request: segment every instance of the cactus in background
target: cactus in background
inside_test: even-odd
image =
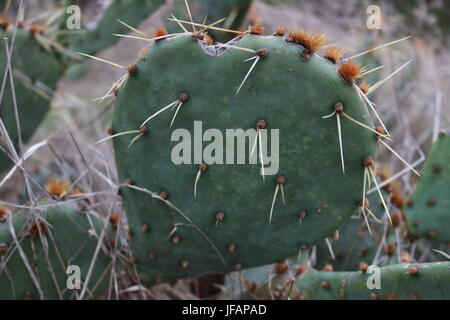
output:
[[[206,24],[210,24],[220,19],[227,18],[220,24],[223,28],[235,30],[241,27],[252,2],[251,0],[189,0],[189,4],[190,10],[193,20],[203,22],[206,17],[207,19]],[[189,20],[190,18],[186,8],[185,0],[175,0],[174,4],[173,13],[178,19],[185,20]],[[211,30],[211,35],[218,41],[222,41],[231,39],[230,34]],[[178,26],[173,22],[168,25],[168,31],[171,33],[180,32]]]
[[[367,265],[374,264],[382,266],[402,262],[410,262],[409,254],[405,250],[409,245],[407,239],[407,232],[405,232],[404,219],[401,209],[403,208],[403,198],[398,193],[395,183],[389,183],[381,190],[386,202],[390,198],[394,211],[391,215],[392,221],[392,226],[386,217],[383,219],[385,212],[382,204],[376,192],[369,195],[367,200],[373,214],[378,220],[369,215],[367,223],[361,214],[361,208],[355,211],[355,215],[337,232],[334,233],[329,239],[329,244],[325,243],[320,243],[317,247],[315,268],[319,270],[326,268],[332,267],[334,271],[353,271],[367,267]],[[368,224],[371,228],[369,233]]]
[[[369,289],[367,283],[372,284],[374,273],[371,274],[362,272],[319,272],[311,270],[305,273],[296,280],[297,287],[300,291],[301,298],[305,299],[328,300],[338,299],[361,300],[370,300],[386,299],[390,300],[425,299],[450,299],[450,293],[448,290],[450,275],[450,262],[438,262],[434,263],[412,264],[401,264],[389,266],[381,268],[380,279],[381,289]]]
[[[137,267],[146,284],[199,275],[206,272],[222,272],[266,264],[292,256],[322,240],[345,222],[361,200],[364,168],[373,165],[369,157],[374,153],[376,141],[374,133],[340,116],[343,108],[346,114],[370,126],[368,112],[352,81],[360,70],[353,62],[341,64],[329,54],[326,59],[315,54],[318,44],[323,44],[323,35],[310,35],[302,31],[282,38],[282,30],[278,30],[277,36],[245,35],[235,46],[246,49],[217,50],[200,40],[198,33],[155,43],[130,70],[128,78],[117,91],[117,101],[112,128],[117,133],[129,132],[138,134],[134,140],[122,135],[113,141],[120,180],[128,182],[123,187],[122,194],[131,227],[134,231],[131,246],[137,262]],[[259,164],[220,165],[216,164],[193,164],[175,165],[170,157],[176,142],[170,140],[175,129],[181,129],[184,135],[198,135],[198,128],[194,128],[194,121],[202,121],[203,129],[216,128],[224,132],[228,129],[280,129],[279,146],[279,175],[261,177]],[[339,167],[341,163],[337,118],[341,121],[345,166],[345,175]],[[253,57],[254,70],[242,86],[242,80],[250,67],[241,61]],[[337,109],[333,119],[321,118]],[[174,109],[176,118],[166,111],[170,106]],[[252,28],[253,33],[261,32],[260,28]],[[156,118],[146,119],[159,111]],[[272,210],[274,191],[276,196]]]
[[[70,265],[80,267],[81,288],[82,288],[91,264],[95,262],[88,285],[87,298],[94,298],[104,291],[109,281],[109,276],[113,261],[109,253],[111,249],[105,240],[96,256],[95,253],[101,232],[105,229],[99,217],[87,212],[80,211],[74,203],[59,201],[54,203],[47,203],[48,207],[45,212],[39,212],[37,208],[34,213],[23,210],[16,214],[6,215],[0,225],[0,300],[7,299],[75,299],[80,291],[68,289],[67,282],[70,274],[66,273]],[[3,212],[9,211],[4,207]]]
[[[423,170],[423,175],[419,181],[416,189],[410,197],[405,208],[405,214],[407,218],[409,230],[414,234],[421,237],[426,237],[432,240],[441,242],[450,243],[450,200],[448,193],[450,182],[450,136],[445,133],[441,133],[431,150]]]
[[[16,98],[20,122],[20,133],[22,141],[26,143],[30,138],[46,114],[50,105],[51,94],[50,92],[54,90],[63,71],[63,67],[58,60],[57,52],[48,47],[46,48],[37,40],[38,34],[33,34],[34,29],[31,27],[26,29],[22,28],[18,28],[16,35],[13,55],[12,60],[14,78],[15,100]],[[16,121],[14,103],[9,78],[6,78],[6,85],[0,107],[0,116],[4,124],[13,143],[18,147],[19,137]],[[6,30],[0,30],[1,43],[0,44],[0,75],[5,74],[7,59],[4,37],[12,40],[12,28],[11,26]],[[8,167],[11,163],[10,159],[2,151],[0,154],[0,173]]]
[[[111,33],[126,33],[129,29],[116,20],[121,20],[132,25],[138,24],[165,1],[160,0],[144,1],[137,5],[135,1],[114,0],[110,5],[95,29],[85,33],[77,32],[68,35],[63,32],[66,27],[65,23],[56,19],[44,24],[28,24],[22,21],[18,23],[17,35],[12,58],[12,66],[14,74],[17,104],[20,121],[22,142],[26,143],[39,125],[49,109],[53,93],[59,80],[64,73],[68,66],[80,60],[72,51],[76,50],[93,54],[114,44],[119,38],[113,37]],[[3,121],[12,141],[18,146],[19,136],[16,123],[13,100],[8,79],[0,107],[0,116]],[[0,21],[0,34],[1,38],[0,53],[0,74],[4,75],[7,61],[4,38],[12,40],[14,26],[7,16],[2,14]],[[0,174],[11,164],[10,159],[1,151],[0,156]],[[58,29],[57,23],[61,24],[62,29]],[[58,36],[61,32],[65,36]]]

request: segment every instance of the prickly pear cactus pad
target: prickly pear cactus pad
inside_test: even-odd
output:
[[[369,279],[375,275],[375,273],[370,274],[361,272],[324,272],[310,271],[306,272],[296,281],[297,287],[300,290],[302,299],[329,300],[338,299],[361,300],[370,300],[386,299],[390,300],[445,299],[450,299],[450,292],[448,288],[450,284],[450,262],[438,262],[436,263],[410,264],[401,264],[389,266],[381,268],[379,280],[380,288],[368,289],[367,282],[376,286],[376,280]]]
[[[112,127],[115,133],[138,129],[145,120],[160,110],[166,109],[147,122],[131,146],[129,134],[114,138],[115,157],[121,181],[126,181],[121,191],[133,233],[131,242],[138,269],[146,282],[165,281],[212,272],[223,272],[275,262],[296,254],[328,236],[345,222],[361,201],[365,158],[374,153],[376,140],[372,132],[342,118],[341,122],[345,165],[345,175],[342,170],[336,117],[325,119],[321,117],[335,111],[337,104],[356,120],[371,125],[367,109],[352,85],[339,74],[337,65],[315,54],[309,54],[302,46],[287,41],[281,36],[245,35],[235,46],[249,48],[251,52],[230,48],[226,49],[203,45],[195,36],[175,37],[155,43],[130,70],[130,76],[117,93],[117,103]],[[241,164],[202,163],[198,158],[203,154],[186,149],[188,164],[175,164],[171,156],[180,146],[180,134],[193,146],[198,145],[201,134],[210,128],[215,135],[216,152],[224,150],[226,129],[267,129],[269,154],[276,155],[274,129],[279,130],[279,170],[262,178],[260,162],[253,164]],[[254,62],[254,69],[238,93],[238,87]],[[213,148],[211,135],[203,145],[204,150]],[[255,139],[254,135],[245,142],[249,153]],[[230,148],[224,151],[232,161],[238,153],[230,154]],[[263,157],[269,172],[267,151]],[[242,62],[253,57],[251,62]]]
[[[446,242],[450,242],[450,161],[450,137],[447,133],[442,133],[434,144],[423,169],[423,174],[418,184],[417,188],[411,196],[405,208],[405,213],[407,217],[409,230],[415,235],[428,237],[437,241]]]
[[[45,91],[37,89],[45,86],[53,90],[62,72],[61,66],[58,61],[55,53],[46,51],[39,43],[33,39],[33,35],[28,30],[22,29],[18,29],[17,31],[12,59],[14,78],[14,84],[21,127],[21,134],[23,143],[27,142],[48,111],[49,107],[48,96]],[[0,107],[0,116],[5,125],[10,137],[17,147],[18,139],[18,134],[14,109],[13,98],[11,92],[10,81],[7,79],[3,97]],[[0,27],[0,74],[4,74],[7,61],[4,38],[12,39],[12,25],[8,30],[4,32]],[[6,169],[11,163],[8,157],[2,152],[0,152],[0,172]]]
[[[108,245],[102,245],[96,257],[94,253],[96,249],[103,226],[98,217],[79,211],[73,203],[59,202],[56,207],[50,208],[42,215],[38,215],[35,220],[30,213],[24,211],[9,217],[0,223],[0,300],[9,299],[75,299],[80,290],[73,290],[67,287],[69,276],[66,272],[71,265],[78,266],[80,271],[81,289],[84,284],[90,266],[95,256],[95,262],[89,282],[86,297],[92,298],[98,296],[105,288],[108,283],[108,273],[112,261],[108,254]]]

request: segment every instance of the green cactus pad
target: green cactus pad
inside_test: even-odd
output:
[[[433,240],[448,243],[450,242],[450,199],[449,195],[450,181],[450,135],[442,133],[434,144],[422,171],[422,175],[416,189],[410,198],[405,209],[405,214],[407,218],[409,230],[415,235],[428,237]]]
[[[314,54],[309,60],[302,60],[302,46],[284,42],[284,38],[247,35],[239,42],[238,46],[257,50],[265,47],[269,52],[257,65],[240,92],[236,94],[237,89],[250,67],[251,62],[242,62],[253,54],[232,48],[219,56],[208,56],[193,37],[180,37],[156,43],[138,62],[136,71],[119,90],[113,123],[115,133],[137,129],[145,119],[178,98],[183,91],[190,97],[182,106],[172,128],[169,127],[173,114],[166,110],[148,123],[148,132],[129,147],[131,136],[121,136],[113,141],[120,180],[131,179],[131,184],[155,192],[155,196],[126,186],[121,190],[131,227],[135,230],[132,240],[132,249],[138,260],[138,267],[145,281],[151,282],[155,279],[169,280],[211,272],[220,272],[272,263],[297,254],[300,248],[307,248],[328,236],[346,221],[361,199],[365,157],[374,153],[376,142],[371,132],[348,121],[342,120],[342,126],[346,171],[344,176],[340,164],[336,118],[321,119],[333,111],[337,102],[342,102],[348,114],[362,122],[370,123],[368,111],[352,87],[339,76],[335,65]],[[226,129],[255,129],[258,120],[266,120],[267,129],[280,129],[280,166],[278,174],[262,178],[259,163],[231,165],[210,164],[199,180],[196,201],[193,195],[195,178],[199,170],[199,164],[175,165],[171,159],[172,148],[179,143],[170,139],[174,129],[184,128],[194,136],[194,121],[202,121],[203,131],[213,127],[224,133]],[[272,223],[269,223],[269,213],[277,182],[277,175],[285,176],[284,191],[287,204],[283,205],[280,192],[275,204]],[[168,192],[168,200],[181,211],[175,210],[156,196],[161,191]],[[150,227],[146,233],[138,231],[144,223]],[[302,210],[308,213],[301,222],[298,215]],[[218,212],[224,213],[222,221],[215,219]],[[249,148],[254,141],[246,141]],[[185,220],[180,211],[190,219]]]
[[[80,267],[81,281],[85,281],[99,239],[92,235],[95,227],[95,234],[99,235],[103,228],[103,224],[96,216],[80,212],[73,203],[65,203],[61,202],[55,207],[47,209],[44,216],[47,223],[41,222],[40,227],[44,242],[41,242],[38,232],[38,224],[32,221],[29,212],[21,212],[13,217],[13,223],[16,236],[27,259],[42,289],[42,297],[38,292],[15,243],[9,228],[9,223],[0,223],[0,300],[9,299],[61,299],[68,299],[75,298],[74,292],[67,287],[68,276],[66,272],[68,265],[76,265]],[[107,253],[108,248],[105,244],[99,251],[88,287],[92,291],[85,296],[92,298],[102,293],[108,283],[109,277],[108,271],[112,262]],[[48,250],[47,260],[44,248]],[[41,244],[45,242],[45,247]]]
[[[394,299],[404,300],[415,299],[450,299],[450,293],[448,289],[450,282],[450,262],[437,262],[435,263],[413,264],[401,264],[389,266],[381,268],[380,277],[381,289],[368,289],[367,282],[373,284],[371,276],[375,276],[375,272],[371,274],[359,272],[320,272],[312,270],[305,273],[296,280],[296,284],[301,293],[303,299],[325,300],[344,299],[352,300],[387,299],[391,300]]]
[[[12,60],[14,76],[14,83],[20,121],[22,138],[24,143],[28,141],[45,116],[48,110],[50,105],[48,92],[35,88],[46,86],[52,90],[56,87],[57,82],[63,71],[55,53],[46,51],[33,37],[29,32],[23,29],[18,29],[16,36]],[[8,78],[5,89],[3,99],[0,106],[0,116],[5,125],[10,137],[17,148],[18,136],[13,100],[11,92],[10,83]],[[4,74],[7,60],[6,56],[5,45],[3,38],[7,37],[11,43],[12,35],[12,26],[6,31],[0,30],[0,74]],[[5,170],[11,165],[10,159],[2,152],[0,152],[0,173]]]

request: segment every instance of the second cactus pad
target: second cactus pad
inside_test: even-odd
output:
[[[423,169],[423,175],[418,184],[417,188],[408,201],[405,213],[408,220],[408,227],[412,233],[418,236],[425,236],[438,241],[445,242],[450,242],[450,223],[449,219],[450,215],[450,199],[449,195],[450,177],[450,167],[449,163],[450,157],[450,134],[442,133],[434,144]]]
[[[303,54],[304,48],[279,36],[245,35],[235,46],[251,50],[207,46],[195,37],[177,37],[155,43],[130,70],[130,76],[117,93],[117,103],[112,126],[115,133],[138,129],[145,120],[164,109],[146,123],[130,147],[131,135],[123,135],[114,139],[115,154],[120,180],[127,181],[121,192],[133,233],[131,243],[138,269],[145,282],[152,283],[213,272],[224,272],[272,263],[294,255],[328,236],[346,221],[361,201],[365,158],[374,154],[376,141],[372,132],[340,116],[345,164],[345,175],[342,170],[336,116],[325,119],[321,117],[333,112],[337,104],[342,104],[347,114],[359,121],[371,126],[367,109],[353,86],[339,74],[337,65],[315,54]],[[230,136],[231,130],[256,130],[249,139],[242,138],[247,146],[239,150],[237,139]],[[263,158],[266,163],[272,156],[272,164],[266,164],[264,180],[261,171],[259,141],[263,142],[266,136],[268,141],[268,153],[263,143]],[[248,163],[255,136],[259,136],[254,153],[258,163]],[[255,67],[237,94],[237,90],[255,60]],[[236,158],[245,154],[245,162],[240,164]],[[229,143],[234,139],[234,147]]]

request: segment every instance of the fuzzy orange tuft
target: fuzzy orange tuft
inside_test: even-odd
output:
[[[263,27],[259,25],[254,25],[256,26],[250,26],[249,29],[249,33],[252,34],[257,35],[261,35],[264,31],[264,27]]]
[[[325,48],[326,45],[329,41],[329,37],[325,34],[320,32],[315,34],[310,33],[304,30],[299,31],[290,33],[290,36],[293,42],[297,43],[301,45],[305,48],[305,53],[312,54],[317,51]]]
[[[162,37],[168,35],[168,33],[166,29],[164,28],[158,28],[154,30],[155,37]]]
[[[361,78],[362,75],[361,66],[351,60],[348,61],[348,62],[341,65],[339,69],[339,72],[343,79],[351,83],[355,80],[359,78]]]
[[[56,198],[60,198],[65,196],[66,195],[68,191],[69,181],[65,180],[59,180],[50,178],[47,182],[46,187],[47,192],[52,196]]]
[[[333,47],[329,47],[324,54],[324,58],[330,61],[334,64],[338,63],[340,61],[345,50],[339,48]]]
[[[282,27],[277,27],[275,32],[274,35],[277,36],[281,36],[281,37],[285,35],[286,29]]]

